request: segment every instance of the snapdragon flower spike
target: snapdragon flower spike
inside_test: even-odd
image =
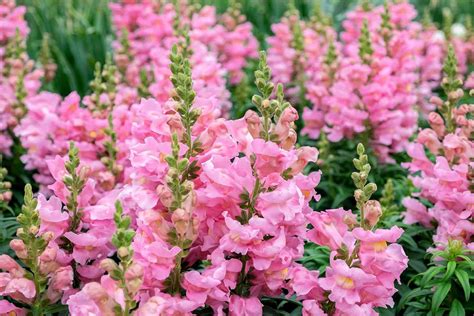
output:
[[[279,83],[277,86],[275,99],[270,99],[275,87],[274,83],[270,81],[271,77],[271,70],[267,63],[265,51],[260,52],[260,58],[257,70],[255,72],[255,84],[260,94],[252,96],[252,102],[262,116],[261,120],[255,112],[248,110],[245,116],[250,128],[249,130],[253,137],[282,144],[284,148],[291,148],[296,141],[296,134],[293,122],[298,119],[298,114],[290,105],[290,103],[284,100],[283,86]]]
[[[119,46],[116,51],[114,55],[114,59],[117,66],[122,75],[125,76],[127,67],[130,62],[131,62],[132,58],[130,42],[128,37],[129,35],[128,30],[124,27],[121,31],[119,38]]]
[[[464,91],[461,89],[462,85],[462,81],[458,78],[457,64],[457,60],[455,55],[453,46],[449,46],[448,53],[443,66],[443,71],[445,75],[441,83],[441,87],[442,87],[447,97],[447,101],[443,103],[443,106],[439,109],[444,119],[446,127],[446,131],[449,133],[453,133],[456,128],[456,123],[454,115],[454,111],[460,98],[464,97]]]
[[[43,36],[41,47],[38,58],[41,66],[44,70],[44,78],[45,82],[51,82],[54,78],[56,73],[57,67],[52,57],[50,46],[50,39],[49,34],[45,33]]]
[[[319,315],[332,314],[339,314],[376,315],[374,308],[394,305],[392,295],[396,292],[394,282],[399,279],[401,274],[407,267],[408,259],[400,245],[395,243],[404,231],[396,226],[386,229],[375,229],[382,214],[382,205],[376,200],[369,200],[376,189],[374,183],[367,183],[370,168],[363,144],[359,144],[357,148],[358,158],[354,159],[354,165],[359,172],[354,172],[352,176],[356,189],[354,195],[359,212],[359,218],[349,210],[345,210],[341,208],[312,213],[307,216],[313,227],[307,234],[309,240],[321,246],[327,246],[331,250],[330,263],[326,270],[325,276],[317,280],[318,285],[325,291],[323,297],[316,300],[307,298],[303,303],[305,315],[310,315],[311,308],[318,307]]]
[[[179,20],[180,29],[188,29],[192,53],[189,57],[194,69],[193,78],[197,95],[211,99],[213,105],[217,105],[216,109],[221,111],[221,116],[226,114],[230,106],[229,99],[230,95],[226,88],[226,76],[228,76],[232,85],[239,83],[244,74],[243,69],[248,59],[256,57],[257,42],[251,32],[251,24],[239,18],[238,22],[228,15],[222,17],[222,24],[218,23],[219,19],[213,6],[205,6],[198,10],[180,2],[178,14],[173,3],[158,3],[150,1],[133,2],[121,1],[111,4],[112,18],[116,29],[119,34],[116,38],[122,38],[121,32],[126,28],[128,35],[128,41],[132,58],[127,68],[125,75],[129,84],[133,87],[140,87],[141,94],[153,96],[158,102],[166,102],[171,95],[172,85],[169,79],[170,71],[167,61],[161,57],[169,54],[173,45],[180,41],[181,34],[177,33],[174,28],[175,22]],[[152,84],[144,90],[143,78]],[[120,50],[121,42],[117,42],[113,44]],[[157,30],[156,24],[163,26]]]
[[[0,210],[3,211],[7,209],[8,209],[8,204],[12,197],[11,184],[6,178],[8,174],[8,170],[2,166],[2,160],[3,158],[1,154],[0,157]]]
[[[95,112],[96,115],[107,116],[106,114],[111,112],[114,106],[117,92],[117,86],[120,81],[117,67],[112,62],[110,56],[107,56],[106,62],[102,68],[99,62],[95,64],[94,80],[90,83],[90,87],[93,93],[84,100],[84,103],[88,106],[90,110]]]
[[[41,227],[38,200],[33,197],[31,185],[27,184],[25,188],[24,202],[21,214],[16,218],[21,227],[16,231],[18,239],[11,240],[10,245],[26,269],[22,267],[7,255],[0,255],[0,270],[4,271],[2,287],[0,289],[0,295],[7,296],[20,306],[26,308],[34,315],[42,315],[48,306],[56,302],[66,290],[71,289],[73,274],[71,267],[59,267],[55,262],[57,252],[50,244],[54,237],[53,233],[49,231],[42,231]],[[26,312],[23,308],[20,312]]]
[[[474,155],[474,144],[472,140],[474,122],[472,118],[474,111],[474,104],[459,104],[464,92],[462,88],[462,81],[458,74],[456,56],[451,46],[443,68],[445,75],[442,81],[442,86],[448,99],[444,101],[437,97],[432,97],[431,101],[437,108],[439,112],[431,112],[428,117],[430,127],[420,131],[416,140],[412,143],[407,152],[412,161],[404,165],[409,169],[414,186],[420,190],[417,194],[404,199],[403,203],[407,210],[404,214],[406,224],[419,223],[427,227],[432,227],[436,224],[436,233],[433,238],[436,249],[444,249],[450,240],[460,240],[467,249],[473,249],[472,235],[474,237],[474,230],[472,226],[472,215],[465,212],[472,206],[473,173],[472,162]]]
[[[359,156],[359,158],[354,158],[353,163],[355,167],[359,172],[353,172],[351,176],[357,189],[354,193],[354,197],[356,201],[356,204],[360,213],[361,223],[362,228],[373,227],[376,223],[381,214],[368,214],[374,209],[367,204],[371,197],[374,192],[378,189],[375,183],[367,183],[371,167],[368,161],[368,157],[365,153],[365,148],[360,142],[357,147],[357,153]],[[368,220],[368,218],[372,218],[376,215],[376,220]]]
[[[324,23],[320,20],[307,22],[300,19],[298,10],[292,4],[280,23],[272,25],[272,30],[275,35],[268,38],[269,49],[268,50],[268,61],[273,73],[273,80],[284,84],[285,92],[291,102],[305,105],[305,99],[311,100],[314,95],[314,83],[309,82],[322,79],[322,58],[327,48],[327,43],[335,38],[335,33],[329,25]]]
[[[257,88],[260,94],[253,97],[254,104],[261,113],[248,111],[243,119],[225,122],[229,131],[216,138],[216,147],[211,149],[202,163],[196,188],[197,202],[195,213],[200,223],[197,237],[189,253],[207,261],[203,272],[191,271],[184,273],[183,284],[187,299],[194,302],[199,306],[208,305],[217,313],[225,309],[232,315],[247,314],[262,315],[261,296],[278,296],[285,292],[302,294],[315,299],[321,297],[320,287],[314,282],[318,273],[308,271],[295,261],[302,257],[307,222],[305,216],[312,211],[309,205],[312,198],[318,198],[313,188],[319,183],[320,173],[316,172],[306,176],[301,173],[308,162],[317,160],[317,150],[308,147],[294,148],[294,141],[285,142],[289,137],[296,142],[296,133],[291,137],[292,124],[298,117],[296,110],[285,101],[281,85],[276,90],[276,97],[272,98],[276,86],[270,81],[271,76],[265,54],[261,53],[260,63],[255,75]],[[299,281],[307,276],[313,281],[307,288],[301,289]],[[220,147],[220,142],[225,140],[226,146]],[[293,275],[299,279],[291,282]]]
[[[131,246],[135,232],[130,228],[131,220],[130,216],[123,216],[123,208],[120,201],[116,201],[115,206],[114,222],[117,228],[112,238],[112,243],[117,250],[117,255],[120,261],[118,265],[111,259],[104,259],[101,263],[101,267],[108,272],[111,278],[118,283],[118,287],[123,291],[123,302],[118,303],[115,307],[115,311],[116,315],[131,315],[131,311],[138,305],[135,297],[142,283],[143,269],[138,265],[133,262],[133,249]]]
[[[109,140],[105,141],[104,144],[106,156],[102,157],[101,161],[107,168],[109,172],[111,172],[116,178],[120,174],[123,169],[123,166],[119,165],[117,162],[118,149],[117,146],[117,135],[115,131],[114,132],[113,118],[112,114],[109,114],[108,119],[108,127],[105,131],[105,133],[109,138]]]
[[[370,34],[368,27],[368,22],[369,21],[365,20],[362,26],[361,30],[361,34],[359,40],[359,56],[362,61],[366,64],[370,64],[372,55],[374,52],[371,41]]]
[[[69,157],[69,161],[65,162],[64,166],[67,173],[63,178],[63,182],[69,193],[66,206],[68,210],[71,214],[72,220],[71,218],[70,232],[75,232],[79,227],[82,214],[79,206],[78,197],[82,192],[84,188],[86,183],[86,179],[83,170],[85,169],[79,169],[80,161],[78,148],[71,141],[68,155]]]
[[[14,1],[2,1],[0,4],[0,22],[5,26],[0,32],[0,89],[3,93],[0,97],[0,153],[9,156],[11,153],[10,148],[13,144],[12,133],[14,128],[27,113],[26,101],[30,98],[37,94],[41,84],[40,80],[43,75],[43,70],[34,67],[34,62],[27,57],[26,50],[26,37],[29,30],[24,19],[24,15],[26,8],[21,6],[16,7]]]
[[[172,133],[171,155],[166,158],[169,168],[166,184],[172,195],[172,199],[169,209],[174,228],[169,231],[169,243],[182,249],[175,259],[175,266],[168,279],[165,283],[170,294],[178,294],[181,290],[181,272],[182,260],[187,256],[189,248],[194,240],[194,217],[192,213],[192,201],[194,197],[192,180],[199,169],[196,164],[196,160],[190,163],[190,159],[202,151],[200,142],[193,138],[192,130],[199,117],[200,113],[193,105],[196,94],[193,88],[192,71],[189,59],[189,38],[185,32],[184,40],[179,47],[175,45],[170,56],[171,62],[170,66],[172,73],[171,80],[173,84],[175,93],[173,99],[176,103],[176,110],[180,117],[184,130],[182,134],[182,141],[186,144],[187,150],[183,158],[180,157],[180,144],[176,133]]]
[[[192,71],[189,59],[189,37],[185,36],[185,41],[187,42],[178,49],[178,45],[174,45],[170,56],[171,63],[170,67],[172,74],[171,78],[174,88],[174,92],[173,99],[178,103],[176,109],[180,116],[185,130],[183,134],[183,142],[188,146],[187,158],[193,156],[200,151],[200,146],[199,142],[192,139],[192,128],[199,117],[200,112],[197,108],[193,108],[193,103],[197,93],[193,90],[191,73]]]

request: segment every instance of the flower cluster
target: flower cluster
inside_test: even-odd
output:
[[[408,258],[398,240],[405,231],[386,220],[390,215],[399,219],[395,181],[388,180],[380,202],[373,197],[377,189],[365,147],[370,146],[381,162],[393,162],[393,155],[406,150],[412,161],[406,164],[417,192],[404,200],[406,224],[420,223],[436,230],[434,241],[440,253],[450,253],[450,247],[474,250],[472,214],[474,182],[473,104],[461,104],[464,97],[463,80],[474,47],[470,36],[440,38],[437,30],[414,21],[417,12],[406,0],[373,7],[365,3],[347,14],[340,37],[317,8],[310,21],[303,21],[292,4],[280,23],[273,25],[274,36],[269,38],[269,57],[262,51],[254,74],[257,93],[249,101],[253,106],[239,119],[227,118],[231,97],[226,85],[246,85],[247,59],[257,57],[257,43],[235,0],[224,15],[217,15],[214,7],[193,5],[185,1],[123,0],[109,4],[117,37],[113,53],[102,66],[97,63],[89,94],[81,98],[75,91],[64,98],[52,92],[39,92],[42,81],[50,80],[55,71],[45,36],[38,69],[25,53],[25,39],[28,33],[23,7],[16,7],[12,0],[0,0],[0,153],[8,156],[14,140],[25,149],[21,159],[41,190],[36,196],[27,184],[16,237],[9,244],[15,256],[0,254],[0,314],[54,314],[58,308],[68,308],[70,315],[192,315],[197,313],[223,315],[263,315],[269,301],[296,304],[303,315],[377,315],[377,309],[394,306],[395,285],[408,265]],[[322,171],[315,171],[319,150],[298,144],[298,127],[304,126],[302,133],[321,140],[323,157],[331,147],[324,145],[346,139],[359,142],[352,177],[355,186],[353,207],[314,211],[325,187],[321,182]],[[0,168],[0,211],[9,208],[12,184],[5,168]],[[305,256],[311,250],[321,251],[327,266],[310,269]],[[417,130],[418,110],[427,116],[430,127],[420,131],[412,144],[408,140]],[[447,100],[436,97],[425,103],[440,83]],[[331,203],[336,207],[345,190]],[[473,85],[472,74],[464,86]],[[440,59],[448,54],[443,68]],[[455,54],[462,60],[457,68]],[[436,106],[438,112],[424,113]]]
[[[444,67],[445,76],[442,82],[442,86],[447,96],[447,100],[443,101],[437,97],[430,99],[439,112],[430,112],[429,117],[430,127],[420,131],[416,139],[408,149],[408,153],[412,160],[407,166],[413,174],[411,178],[414,184],[420,191],[413,196],[405,199],[404,204],[407,209],[405,220],[408,224],[419,223],[431,228],[436,222],[437,227],[434,241],[438,247],[444,247],[450,239],[461,240],[468,248],[473,249],[472,237],[474,233],[474,226],[472,222],[473,188],[473,169],[472,160],[474,156],[474,145],[472,141],[474,122],[472,118],[474,108],[472,104],[458,104],[464,93],[462,86],[462,81],[457,74],[457,64],[453,48],[450,48]]]
[[[367,183],[368,176],[371,168],[361,143],[357,148],[359,158],[354,160],[354,165],[359,172],[353,172],[352,177],[357,188],[354,194],[358,211],[359,217],[350,211],[341,208],[312,213],[308,218],[313,227],[308,233],[308,239],[319,245],[328,247],[331,251],[330,264],[327,268],[325,277],[319,279],[319,286],[328,293],[327,300],[321,303],[322,308],[330,314],[343,315],[376,315],[374,307],[393,306],[392,296],[396,291],[393,284],[396,280],[400,281],[400,275],[407,267],[408,259],[400,245],[395,243],[404,231],[396,226],[389,229],[376,228],[382,213],[382,205],[376,200],[370,200],[371,196],[377,189],[375,183]],[[305,302],[304,306],[309,308],[307,315],[311,315],[315,297]]]
[[[0,89],[1,93],[0,98],[0,154],[11,155],[10,149],[13,143],[13,129],[19,122],[22,117],[26,114],[27,108],[26,103],[31,98],[36,96],[41,85],[41,81],[43,74],[43,70],[36,68],[34,62],[30,60],[26,53],[26,39],[29,29],[24,18],[26,8],[22,6],[15,6],[14,0],[0,0],[0,7]]]
[[[326,58],[321,60],[325,63],[323,79],[309,85],[307,94],[313,105],[312,109],[306,108],[303,117],[307,124],[303,132],[316,138],[321,131],[326,133],[329,140],[335,142],[356,137],[373,148],[382,162],[392,162],[390,155],[402,151],[408,143],[408,139],[415,130],[417,121],[417,113],[415,107],[417,100],[416,90],[418,63],[418,55],[420,44],[415,37],[414,24],[411,20],[416,12],[409,4],[402,2],[395,4],[388,4],[384,7],[367,8],[359,7],[349,13],[343,23],[344,30],[341,35],[342,43],[335,43],[326,53]]]
[[[27,170],[35,170],[34,180],[42,186],[42,192],[47,192],[47,186],[54,182],[54,176],[48,166],[47,161],[58,155],[62,157],[67,154],[69,142],[73,141],[79,149],[81,161],[89,166],[89,176],[95,179],[97,183],[98,195],[113,188],[124,180],[122,172],[127,162],[125,152],[127,147],[125,143],[131,129],[129,108],[139,98],[136,89],[129,87],[120,81],[118,71],[115,66],[108,62],[102,67],[97,65],[95,78],[91,83],[92,93],[81,99],[77,93],[73,92],[63,99],[59,95],[47,92],[43,92],[36,96],[29,99],[26,104],[28,112],[21,122],[14,130],[26,152],[21,158]]]
[[[127,66],[125,70],[128,82],[133,86],[138,86],[145,82],[149,83],[147,93],[161,102],[165,102],[170,96],[171,84],[168,78],[170,74],[167,60],[161,57],[169,55],[172,45],[178,42],[181,30],[188,28],[191,53],[191,62],[193,66],[193,78],[197,94],[212,97],[222,106],[229,107],[229,94],[225,87],[225,77],[228,76],[232,84],[238,83],[243,77],[243,68],[246,64],[248,58],[256,57],[257,42],[251,33],[251,24],[245,21],[236,8],[232,8],[220,18],[216,14],[214,7],[207,6],[200,9],[190,5],[185,5],[181,2],[174,5],[170,4],[162,4],[152,1],[126,1],[111,4],[114,25],[121,40],[115,43],[117,54],[117,64]]]
[[[39,208],[44,212],[60,212],[61,205],[58,199],[47,201],[41,196],[39,200],[34,199],[31,186],[27,184],[25,191],[24,204],[22,208],[22,212],[18,217],[18,222],[21,226],[17,232],[18,239],[11,240],[10,246],[26,268],[21,266],[14,260],[6,254],[0,255],[0,270],[2,270],[2,282],[0,288],[0,295],[8,297],[14,302],[25,304],[35,313],[41,313],[48,304],[54,304],[64,295],[72,289],[74,275],[73,268],[69,263],[70,261],[55,241],[55,234],[50,231],[46,231],[47,225],[42,225],[48,217],[53,221],[62,220],[58,218],[54,219],[40,214]],[[0,312],[5,313],[13,312],[14,315],[25,315],[25,311],[8,301],[3,301],[0,307]]]
[[[10,244],[16,255],[28,268],[27,272],[5,254],[2,259],[4,263],[0,268],[8,273],[2,287],[1,295],[7,296],[15,302],[20,302],[27,305],[33,311],[40,314],[47,311],[49,305],[60,301],[64,304],[69,296],[75,293],[79,284],[84,284],[101,277],[104,272],[100,260],[113,255],[115,246],[113,235],[115,231],[114,220],[114,197],[105,198],[92,205],[95,194],[95,181],[86,177],[89,168],[80,163],[78,150],[72,142],[67,159],[58,156],[53,160],[47,161],[55,182],[49,187],[54,194],[48,199],[40,193],[37,199],[33,198],[30,184],[25,189],[25,203],[18,218],[21,227],[17,232],[18,239],[12,240]]]
[[[393,162],[392,155],[405,150],[410,137],[416,130],[419,106],[423,113],[429,112],[431,106],[426,101],[440,84],[442,63],[447,41],[439,36],[439,31],[432,27],[423,28],[421,24],[414,21],[417,12],[406,0],[375,7],[365,4],[349,12],[342,23],[343,29],[338,42],[333,29],[321,22],[317,23],[301,21],[296,10],[290,10],[281,22],[271,27],[275,35],[269,38],[269,61],[276,79],[284,83],[289,94],[299,100],[304,124],[302,132],[312,138],[319,138],[321,133],[327,134],[327,139],[332,142],[356,138],[372,148],[382,162]],[[472,45],[467,39],[452,38],[462,56],[469,56],[469,50]],[[312,106],[303,108],[307,99]]]
[[[132,106],[141,97],[152,96],[164,104],[171,96],[173,92],[168,59],[162,57],[170,55],[171,45],[182,39],[189,41],[189,53],[193,67],[194,88],[197,94],[196,103],[198,107],[205,107],[201,120],[223,115],[230,104],[224,76],[229,73],[231,82],[241,79],[247,58],[255,55],[256,41],[251,35],[250,24],[244,22],[235,9],[223,16],[224,25],[217,24],[214,9],[208,6],[195,13],[189,12],[190,19],[181,22],[187,26],[178,23],[179,10],[192,10],[187,7],[166,5],[158,10],[154,2],[111,4],[115,22],[120,39],[115,46],[115,66],[109,58],[103,67],[96,65],[95,78],[90,85],[91,93],[82,99],[74,92],[62,100],[57,94],[45,92],[29,97],[23,104],[28,112],[14,132],[27,152],[22,158],[27,170],[35,170],[34,178],[41,186],[43,192],[47,192],[47,186],[54,182],[46,162],[57,155],[63,156],[67,153],[69,141],[74,141],[79,149],[81,161],[91,166],[89,176],[97,181],[98,196],[124,182],[128,178],[123,172],[128,165],[127,155],[131,140],[133,116],[145,114],[138,104],[132,110]],[[163,29],[157,30],[156,23],[164,24]],[[183,31],[187,27],[190,33]]]
[[[321,90],[323,85],[327,81],[324,60],[326,53],[337,35],[333,29],[326,23],[323,17],[317,16],[309,22],[300,20],[298,10],[291,8],[286,14],[280,23],[272,25],[272,31],[275,34],[267,39],[269,45],[268,54],[268,61],[273,73],[273,77],[275,81],[284,83],[285,91],[293,100],[299,103],[306,97],[312,102],[317,98],[316,90]]]

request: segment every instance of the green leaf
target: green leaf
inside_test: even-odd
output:
[[[432,301],[432,313],[435,313],[439,308],[442,303],[445,299],[451,288],[451,282],[447,282],[445,283],[441,283],[437,288],[433,296]]]
[[[420,285],[426,285],[433,277],[442,272],[445,268],[446,267],[440,266],[436,266],[438,267],[433,267],[429,268],[426,272],[423,273],[423,277],[420,283],[422,284]]]
[[[447,267],[445,275],[443,278],[443,280],[448,280],[453,274],[456,269],[456,262],[454,261],[449,261],[447,265]]]
[[[462,305],[459,301],[459,300],[456,299],[452,302],[449,314],[449,316],[465,316],[466,314],[464,309]]]
[[[454,271],[454,273],[455,275],[462,287],[465,295],[465,300],[468,301],[469,301],[471,290],[470,282],[469,280],[469,276],[467,272],[463,270],[458,270],[460,269]]]
[[[401,300],[400,300],[398,308],[402,308],[405,304],[411,300],[416,297],[429,295],[433,292],[429,289],[427,289],[417,288],[413,290],[402,296]]]

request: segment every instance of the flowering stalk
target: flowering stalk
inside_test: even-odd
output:
[[[6,178],[8,171],[6,168],[2,167],[2,155],[0,155],[0,211],[1,211],[8,208],[8,204],[12,197],[11,184],[11,182],[7,181]]]
[[[185,132],[183,135],[183,142],[187,145],[188,149],[185,155],[188,159],[201,151],[199,141],[193,140],[192,137],[192,127],[196,122],[200,114],[199,109],[193,109],[192,107],[196,94],[192,86],[191,67],[189,59],[189,55],[188,44],[186,44],[179,49],[177,45],[173,46],[170,56],[171,62],[170,68],[172,73],[171,80],[174,87],[173,99],[178,103],[176,109],[180,116]],[[189,40],[189,36],[185,38]]]
[[[106,142],[105,140],[104,145],[106,153],[106,156],[102,157],[101,160],[110,172],[116,177],[119,175],[123,168],[123,167],[117,164],[117,156],[118,152],[117,145],[117,136],[114,130],[113,121],[113,117],[111,112],[108,117],[108,127],[105,131],[105,134],[110,138]]]
[[[49,82],[53,80],[57,69],[57,65],[55,64],[53,59],[52,56],[50,46],[50,38],[49,34],[45,33],[43,37],[41,47],[41,49],[39,53],[39,61],[45,73],[44,77],[46,82]]]
[[[354,165],[359,172],[353,172],[352,178],[357,188],[354,195],[360,214],[359,218],[349,210],[347,211],[342,208],[316,212],[308,216],[311,224],[315,227],[308,232],[308,238],[320,246],[327,246],[331,249],[330,263],[326,270],[325,276],[319,279],[319,284],[324,291],[324,299],[320,302],[321,308],[329,315],[347,314],[370,315],[374,313],[374,308],[381,307],[391,304],[393,295],[395,291],[394,282],[399,279],[400,275],[407,266],[408,259],[400,245],[395,243],[404,231],[396,226],[386,229],[375,229],[382,214],[382,205],[376,200],[370,200],[371,195],[375,192],[376,186],[372,183],[366,183],[371,168],[363,145],[359,144],[357,148],[358,158],[354,159]],[[376,298],[368,293],[377,293]]]
[[[252,101],[262,116],[262,127],[258,136],[266,141],[276,141],[278,137],[276,134],[272,134],[272,119],[278,120],[279,117],[289,105],[289,103],[283,100],[284,96],[283,91],[283,87],[280,83],[277,87],[276,99],[272,100],[269,99],[275,87],[274,83],[270,81],[271,75],[271,70],[267,63],[266,53],[262,51],[260,54],[260,58],[257,70],[255,72],[255,83],[260,94],[252,96]]]
[[[372,47],[369,29],[368,28],[368,21],[366,20],[365,19],[363,25],[361,29],[361,34],[359,40],[359,56],[363,63],[370,65],[371,59],[371,57],[374,51]]]
[[[125,76],[128,64],[132,61],[132,58],[130,42],[128,37],[129,33],[127,29],[123,28],[121,31],[119,38],[120,47],[114,55],[115,62],[122,76]]]
[[[78,198],[85,186],[86,181],[84,173],[85,169],[78,170],[80,164],[79,153],[78,149],[72,141],[70,144],[69,154],[68,152],[69,161],[65,162],[65,168],[68,174],[64,176],[63,181],[65,185],[69,192],[69,196],[67,198],[67,202],[66,206],[68,210],[71,214],[71,222],[70,226],[69,231],[74,232],[79,228],[81,217],[81,210],[79,209],[79,205]]]
[[[351,176],[357,189],[354,193],[355,198],[357,207],[360,213],[361,227],[366,229],[371,225],[366,222],[366,204],[370,199],[372,195],[377,189],[376,183],[367,183],[371,167],[368,161],[368,157],[365,153],[365,148],[360,142],[357,147],[357,152],[360,158],[354,158],[353,163],[355,167],[359,172],[353,172]]]
[[[133,264],[133,249],[131,245],[134,237],[135,233],[130,227],[131,220],[129,216],[123,216],[123,208],[119,200],[115,204],[116,211],[114,215],[114,219],[117,229],[112,238],[112,243],[117,250],[117,255],[120,262],[118,265],[111,259],[106,259],[101,262],[101,266],[107,271],[112,279],[118,282],[118,286],[123,290],[125,303],[123,308],[117,305],[115,309],[116,314],[126,316],[130,315],[131,311],[136,307],[137,303],[134,297],[137,293],[142,283],[142,276],[143,272],[140,266]]]
[[[388,2],[384,2],[384,11],[382,15],[381,14],[382,19],[381,30],[381,34],[383,38],[385,46],[386,52],[387,50],[387,55],[390,56],[390,51],[389,46],[391,35],[391,34],[393,27],[391,23],[390,22],[390,15],[389,11]]]
[[[5,48],[5,55],[4,57],[7,62],[3,70],[3,76],[8,77],[15,74],[15,71],[18,70],[15,66],[17,66],[14,61],[21,60],[26,52],[26,47],[25,42],[21,35],[19,30],[17,30],[14,35],[7,44]]]
[[[461,89],[462,85],[462,81],[458,78],[457,61],[454,51],[453,45],[450,45],[448,49],[448,53],[443,66],[443,72],[446,74],[442,81],[441,86],[447,96],[447,100],[443,104],[440,109],[440,111],[444,118],[446,126],[446,131],[449,133],[454,133],[456,126],[456,122],[454,117],[453,112],[456,107],[459,100],[464,95],[464,91]]]
[[[177,246],[181,249],[175,260],[175,267],[171,273],[167,281],[168,285],[168,292],[172,294],[178,294],[181,288],[181,271],[182,259],[187,256],[187,252],[192,242],[193,219],[192,214],[193,184],[190,180],[194,178],[198,168],[195,161],[190,163],[190,159],[202,151],[200,142],[197,140],[193,140],[192,129],[200,114],[199,110],[193,108],[193,104],[196,94],[192,86],[192,79],[191,66],[189,60],[189,55],[188,45],[184,44],[180,50],[177,45],[174,46],[170,55],[171,63],[170,67],[172,74],[171,78],[174,88],[173,99],[176,103],[176,109],[181,119],[181,123],[184,128],[184,132],[182,136],[182,140],[187,146],[187,150],[183,158],[180,157],[180,146],[177,133],[173,133],[172,138],[172,154],[166,158],[169,168],[167,179],[167,185],[171,192],[173,197],[169,210],[172,214],[172,220],[176,227],[169,232],[170,243]],[[185,36],[187,42],[190,38]]]
[[[403,203],[407,210],[404,214],[404,221],[408,224],[418,223],[431,228],[436,223],[436,233],[433,238],[434,243],[437,249],[444,249],[452,239],[462,241],[467,250],[472,248],[472,216],[464,212],[471,207],[468,197],[472,196],[473,178],[472,162],[474,155],[472,141],[474,104],[458,104],[464,94],[462,87],[463,81],[457,76],[457,60],[453,47],[449,47],[443,70],[445,75],[441,84],[447,97],[445,101],[438,97],[433,97],[429,100],[437,107],[439,112],[431,112],[428,117],[430,127],[420,131],[416,139],[408,149],[407,153],[413,159],[406,165],[412,174],[411,179],[419,191],[411,197],[404,198]],[[431,204],[428,208],[423,200],[427,200]]]
[[[151,94],[149,90],[150,85],[153,83],[153,74],[146,71],[148,70],[144,69],[141,69],[140,72],[140,82],[138,88],[138,93],[141,98],[147,98],[151,96]]]
[[[35,291],[36,295],[31,305],[33,315],[43,315],[44,304],[45,302],[42,295],[45,291],[47,284],[47,277],[41,273],[39,263],[39,258],[46,248],[53,235],[48,232],[38,236],[40,224],[40,217],[37,209],[38,203],[37,199],[33,198],[32,188],[30,184],[26,184],[25,189],[24,202],[21,214],[16,218],[21,227],[17,231],[17,236],[22,241],[12,240],[12,248],[16,250],[18,256],[28,269],[27,278],[31,279],[34,283]],[[18,251],[20,247],[23,251]]]
[[[117,75],[117,67],[113,64],[110,56],[107,56],[106,61],[103,67],[101,67],[100,63],[96,63],[95,68],[94,76],[94,80],[90,83],[90,87],[92,90],[92,94],[90,97],[90,101],[93,103],[88,105],[90,108],[97,113],[105,113],[104,111],[110,112],[114,105],[114,100],[116,95],[117,89],[117,85],[119,82],[119,78]]]

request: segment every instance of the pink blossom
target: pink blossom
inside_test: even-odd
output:
[[[5,300],[1,300],[3,301],[0,301],[0,313],[6,315],[22,316],[26,315],[26,311]]]
[[[337,259],[332,261],[330,266],[326,270],[326,277],[320,279],[319,284],[325,290],[331,291],[329,298],[337,304],[339,303],[352,305],[361,301],[361,290],[367,285],[376,280],[375,276],[368,274],[359,268],[351,268],[342,260]]]
[[[229,307],[229,311],[230,315],[246,315],[244,316],[262,315],[262,303],[256,297],[244,298],[233,294],[230,298]]]
[[[48,201],[43,195],[39,195],[38,200],[38,206],[41,223],[40,229],[39,233],[43,233],[48,231],[53,233],[55,239],[61,237],[65,233],[69,226],[69,214],[62,211],[62,204],[60,200],[53,195]]]
[[[198,271],[191,271],[184,274],[184,279],[183,286],[186,290],[186,295],[188,299],[199,304],[203,304],[206,300],[207,296],[214,287],[221,283],[219,282],[221,281],[209,276],[205,276],[201,275]]]

